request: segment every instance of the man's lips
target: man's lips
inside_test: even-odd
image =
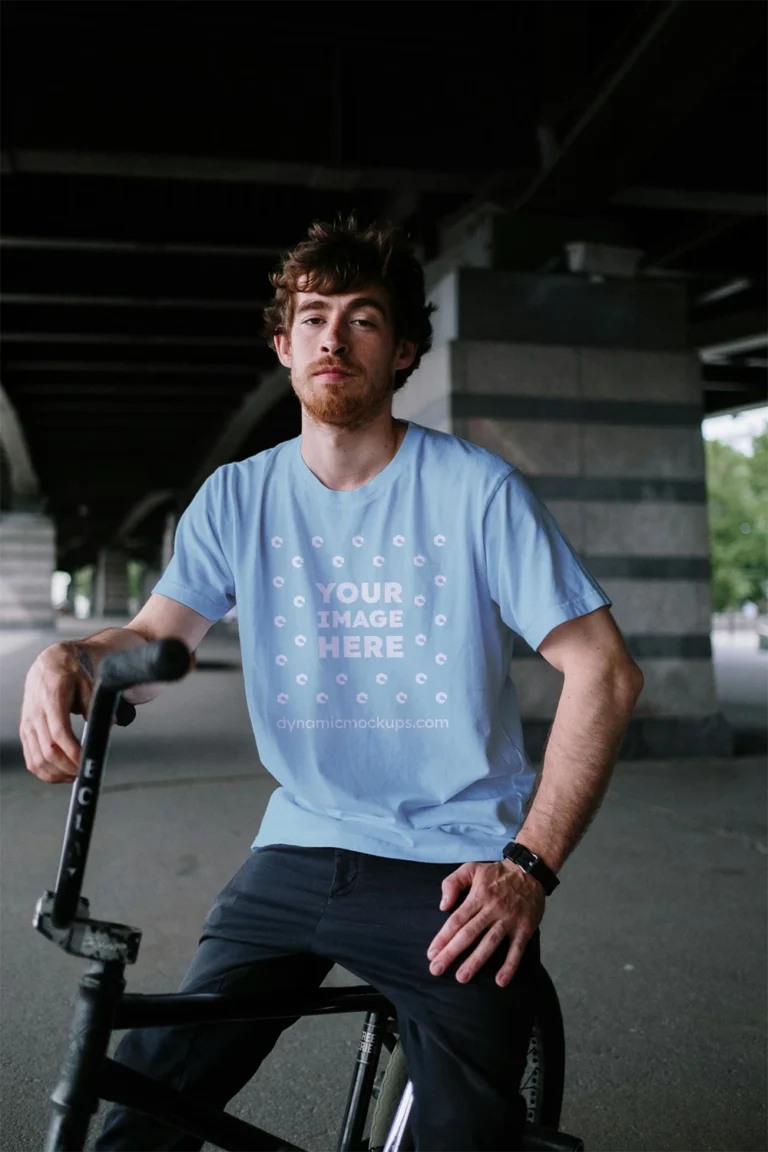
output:
[[[339,369],[330,369],[326,368],[314,373],[313,375],[327,377],[333,379],[341,379],[352,376],[354,373]]]

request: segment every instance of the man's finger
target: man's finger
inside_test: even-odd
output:
[[[473,906],[468,897],[456,910],[445,923],[441,929],[433,939],[427,951],[428,958],[433,959],[478,912],[478,908]]]
[[[496,976],[496,982],[498,986],[504,987],[509,984],[515,973],[524,953],[530,937],[518,935],[513,940],[510,945],[505,962],[499,970]]]
[[[488,960],[493,956],[506,936],[506,931],[502,922],[497,922],[488,929],[475,950],[462,964],[456,974],[456,979],[460,982],[464,983],[472,979]]]
[[[75,736],[68,716],[64,717],[60,714],[46,711],[44,717],[53,742],[66,758],[76,769],[79,764],[81,747]]]
[[[77,774],[79,758],[74,763],[62,749],[52,735],[47,713],[43,713],[35,727],[35,731],[44,762],[49,771],[53,770],[65,777],[74,778]],[[54,715],[53,722],[57,719]]]
[[[468,862],[463,864],[442,881],[442,897],[439,906],[441,910],[446,910],[451,907],[462,890],[471,885],[474,872],[474,865]]]
[[[32,728],[26,727],[22,733],[22,743],[25,755],[25,760],[28,770],[44,782],[51,783],[58,783],[72,778],[68,775],[62,774],[59,769],[48,764],[42,750],[36,731]]]
[[[467,950],[489,924],[488,915],[482,908],[462,925],[460,920],[455,921],[459,928],[447,931],[452,922],[464,912],[466,905],[462,906],[438,935],[429,950],[428,955],[431,961],[430,970],[433,975],[440,975],[463,952]]]

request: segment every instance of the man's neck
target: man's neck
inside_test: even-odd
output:
[[[407,423],[395,420],[389,410],[365,428],[349,431],[318,423],[302,412],[301,453],[304,461],[321,483],[331,490],[344,491],[354,490],[369,482],[389,464],[398,451],[407,431]]]

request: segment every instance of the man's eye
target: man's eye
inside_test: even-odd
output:
[[[354,323],[364,326],[369,327],[373,327],[376,325],[372,321],[365,319],[360,318],[355,320]]]
[[[313,325],[313,327],[316,321],[317,323],[321,322],[322,317],[307,317],[303,322],[304,324]]]

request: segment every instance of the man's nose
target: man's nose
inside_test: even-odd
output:
[[[323,351],[332,355],[339,355],[346,351],[347,345],[345,338],[339,326],[328,325],[324,334],[322,345]]]

